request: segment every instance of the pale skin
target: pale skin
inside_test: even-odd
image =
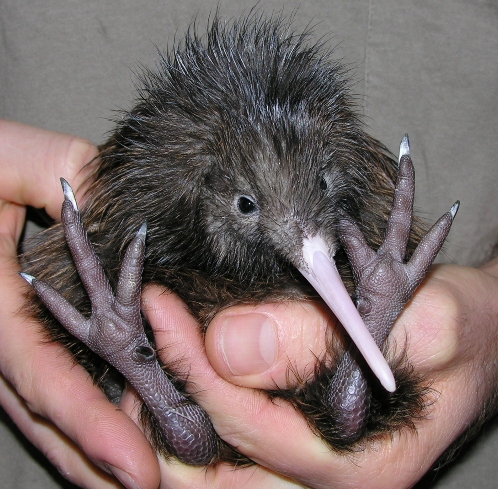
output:
[[[223,465],[206,470],[158,459],[134,421],[136,411],[132,392],[127,393],[118,411],[92,383],[83,368],[75,365],[60,345],[43,343],[37,326],[18,314],[26,284],[17,274],[16,248],[25,218],[24,205],[43,207],[55,218],[59,218],[62,199],[58,177],[65,176],[77,190],[84,177],[78,170],[96,154],[96,147],[80,139],[2,121],[0,128],[1,205],[0,210],[0,286],[3,306],[0,310],[0,403],[24,433],[69,480],[89,488],[121,487],[112,473],[127,487],[222,488],[234,487],[255,488],[327,487],[400,488],[412,486],[476,415],[496,387],[497,371],[495,364],[496,341],[494,331],[498,325],[498,261],[491,262],[480,270],[454,266],[435,267],[397,322],[391,336],[401,347],[408,336],[408,356],[419,371],[429,373],[440,396],[427,419],[417,424],[417,433],[405,432],[375,444],[350,459],[332,453],[309,430],[300,415],[282,401],[272,402],[256,388],[286,386],[289,363],[304,373],[324,351],[325,336],[333,334],[333,322],[325,310],[310,304],[287,304],[232,308],[221,313],[212,321],[205,339],[199,334],[199,328],[177,298],[154,287],[147,288],[143,296],[144,309],[155,330],[158,347],[168,346],[161,354],[190,364],[190,379],[195,384],[198,402],[207,410],[219,435],[257,462],[256,466],[235,471]],[[247,350],[244,334],[229,336],[230,326],[238,319],[244,324],[264,322],[267,341],[276,332],[278,348],[257,356]]]

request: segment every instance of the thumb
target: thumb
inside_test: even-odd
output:
[[[280,303],[235,306],[222,311],[214,318],[207,329],[205,341],[207,356],[212,366],[220,376],[234,384],[246,387],[268,389],[285,388],[294,385],[297,379],[306,379],[313,373],[317,361],[324,360],[327,354],[327,345],[331,340],[337,321],[324,306],[309,302],[284,302]]]

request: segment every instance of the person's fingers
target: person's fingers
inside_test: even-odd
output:
[[[156,456],[143,435],[131,420],[107,401],[100,390],[92,384],[87,373],[73,362],[61,346],[45,342],[39,326],[22,315],[23,300],[20,292],[27,284],[18,276],[17,243],[23,226],[25,213],[24,204],[45,209],[53,218],[59,217],[62,198],[59,179],[62,175],[71,182],[75,189],[80,189],[89,169],[83,167],[97,156],[97,148],[89,142],[68,135],[46,131],[12,122],[0,121],[0,167],[2,174],[0,185],[1,206],[0,211],[0,292],[4,306],[0,312],[0,366],[4,377],[2,402],[20,428],[51,460],[70,479],[89,487],[102,487],[104,473],[92,466],[90,460],[105,471],[113,474],[128,487],[157,487],[159,480],[159,469]],[[11,384],[17,393],[10,389]]]
[[[205,357],[202,335],[196,322],[186,311],[183,304],[172,294],[161,293],[160,289],[150,287],[144,295],[145,310],[155,330],[157,344],[166,362],[184,363],[188,368],[190,387],[199,403],[207,410],[219,435],[246,455],[267,468],[315,488],[352,487],[376,488],[409,487],[423,475],[437,458],[477,415],[489,392],[481,388],[476,396],[475,378],[479,376],[479,384],[487,385],[492,384],[489,372],[482,369],[482,361],[492,353],[488,349],[496,347],[496,342],[481,334],[476,345],[461,336],[468,333],[461,329],[462,316],[455,318],[442,329],[441,338],[436,327],[437,318],[446,312],[436,307],[424,307],[423,301],[437,302],[443,288],[440,284],[449,278],[444,276],[438,286],[432,279],[425,300],[411,305],[427,310],[416,319],[423,322],[429,315],[428,326],[415,324],[413,337],[403,328],[398,328],[398,339],[408,338],[408,354],[422,366],[426,366],[437,398],[426,419],[417,420],[417,431],[404,430],[366,445],[364,449],[351,457],[335,454],[312,433],[302,416],[283,401],[269,399],[261,392],[231,384],[217,376]],[[457,297],[450,292],[446,301],[448,312],[454,310]],[[436,355],[438,346],[454,343],[441,356]],[[431,357],[437,366],[429,373]],[[466,350],[464,360],[460,360],[461,349]],[[470,276],[465,278],[479,281],[482,277]],[[423,332],[415,334],[419,326]],[[459,365],[460,361],[465,363],[464,368]],[[483,301],[490,301],[485,295]],[[489,283],[483,286],[491,288]]]
[[[498,277],[498,257],[497,257],[483,265],[480,269],[491,275],[495,277]]]
[[[293,489],[304,488],[301,484],[268,470],[263,467],[255,465],[245,468],[238,467],[236,468],[229,464],[219,464],[208,467],[199,467],[189,466],[173,458],[166,460],[160,456],[159,461],[161,473],[161,489],[208,489],[221,488],[268,489]],[[120,407],[139,425],[140,423],[139,417],[141,400],[135,390],[127,387],[120,403]]]
[[[28,205],[38,208],[45,208],[48,214],[57,220],[60,216],[60,208],[63,200],[63,196],[60,186],[60,176],[67,179],[81,199],[83,190],[81,186],[88,173],[88,168],[83,169],[85,165],[94,159],[98,153],[97,148],[91,143],[80,138],[65,134],[48,131],[14,122],[0,120],[0,169],[2,176],[0,180],[0,198],[22,205]]]
[[[64,448],[67,443],[64,437],[58,438],[60,432],[45,428],[39,423],[32,424],[34,419],[22,413],[23,405],[31,412],[48,420],[71,439],[93,462],[106,471],[111,472],[130,488],[135,483],[142,487],[155,488],[159,483],[159,468],[157,458],[142,433],[132,420],[108,401],[100,389],[93,384],[87,372],[70,358],[66,350],[59,344],[46,341],[39,324],[23,314],[24,299],[22,292],[28,284],[18,275],[19,267],[16,258],[16,247],[24,210],[22,206],[4,202],[0,207],[0,295],[3,305],[0,309],[0,370],[8,383],[13,387],[20,397],[17,407],[12,399],[10,414],[23,432],[40,448],[45,452],[64,474],[70,476],[74,468],[66,464],[74,462],[85,474],[88,470],[81,467],[81,459],[69,457]]]
[[[208,359],[218,374],[232,383],[241,386],[265,389],[289,386],[295,379],[295,371],[303,379],[312,374],[315,363],[326,355],[326,346],[332,336],[337,334],[333,317],[326,307],[310,303],[293,302],[280,304],[245,305],[228,308],[217,315],[207,329],[205,343]],[[395,353],[408,348],[410,361],[421,373],[447,367],[451,361],[462,358],[458,350],[470,351],[461,339],[469,340],[473,335],[464,335],[454,326],[463,313],[461,307],[466,301],[458,300],[459,288],[452,284],[452,274],[468,274],[468,278],[478,287],[482,288],[474,277],[476,271],[472,269],[435,267],[430,273],[430,277],[436,275],[436,279],[424,281],[397,321],[389,338],[389,342]]]
[[[246,468],[235,468],[227,464],[220,464],[215,467],[203,468],[186,466],[177,461],[172,461],[168,462],[160,460],[162,478],[161,485],[161,489],[227,489],[231,488],[244,489],[305,489],[305,486],[257,465]]]
[[[0,374],[0,404],[23,433],[48,459],[52,464],[56,466],[62,475],[70,481],[83,487],[114,488],[122,487],[112,476],[97,468],[76,445],[51,423],[30,411],[23,400],[17,394],[7,381]]]
[[[311,302],[287,302],[278,304],[245,305],[237,306],[224,310],[216,316],[208,327],[205,340],[206,351],[209,361],[219,375],[237,385],[266,389],[285,388],[296,383],[296,378],[305,379],[313,375],[316,362],[325,358],[327,344],[334,333],[335,319],[324,306]]]
[[[469,319],[485,314],[486,309],[474,310],[481,304],[494,303],[493,295],[497,290],[497,282],[495,278],[477,269],[453,265],[449,266],[439,265],[434,266],[398,319],[391,333],[390,342],[400,350],[406,346],[409,360],[419,373],[428,373],[439,371],[446,371],[463,363],[471,362],[479,351],[481,355],[495,345],[489,336],[490,331],[489,327],[481,327],[475,332],[476,324]]]
[[[9,254],[14,250],[16,250],[19,239],[24,227],[24,222],[26,211],[24,206],[4,201],[0,198],[0,260],[4,260],[11,264],[16,263],[17,259],[15,254]]]
[[[305,419],[288,403],[277,400],[272,401],[262,392],[252,389],[236,386],[219,377],[209,363],[205,355],[203,336],[196,321],[186,310],[184,305],[174,294],[166,293],[160,287],[150,286],[145,289],[143,296],[143,309],[153,327],[157,346],[161,353],[161,357],[168,363],[188,366],[189,385],[201,405],[208,411],[217,432],[223,439],[255,461],[287,476],[299,475],[303,481],[314,478],[317,466],[324,465],[330,461],[330,452],[324,443],[312,433]],[[292,436],[285,435],[285,449],[282,449],[282,433],[292,434]],[[291,452],[295,455],[289,459],[283,453]],[[300,474],[294,472],[298,465]]]

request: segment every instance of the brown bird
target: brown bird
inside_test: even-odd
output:
[[[31,312],[45,323],[52,339],[63,341],[113,400],[119,399],[125,377],[140,394],[150,437],[159,451],[170,453],[191,464],[202,465],[239,457],[217,437],[206,413],[184,392],[185,381],[173,366],[159,367],[152,337],[147,338],[140,312],[140,283],[159,283],[181,296],[204,329],[218,310],[239,303],[281,300],[319,300],[319,295],[331,308],[353,340],[336,367],[324,364],[317,366],[314,379],[303,379],[291,390],[271,393],[291,400],[332,446],[348,448],[365,435],[406,426],[424,412],[426,390],[404,361],[398,363],[393,376],[380,351],[395,320],[426,273],[448,233],[458,205],[453,206],[425,235],[419,222],[412,219],[414,178],[407,136],[402,141],[398,163],[378,141],[365,134],[349,89],[347,73],[323,45],[311,43],[310,33],[294,34],[289,19],[253,15],[227,24],[215,18],[204,38],[192,26],[182,44],[160,57],[158,71],[144,71],[135,107],[123,116],[94,163],[89,193],[80,217],[71,189],[65,180],[62,221],[40,235],[36,246],[23,256],[24,275],[44,303],[30,296]]]

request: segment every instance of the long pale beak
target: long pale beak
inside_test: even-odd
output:
[[[303,257],[307,267],[303,267],[299,270],[315,289],[332,311],[343,326],[374,373],[386,390],[393,393],[396,389],[395,380],[388,364],[367,328],[351,299],[344,285],[336,267],[334,260],[329,258],[329,250],[322,238],[316,236],[310,239],[306,237],[303,241]]]

